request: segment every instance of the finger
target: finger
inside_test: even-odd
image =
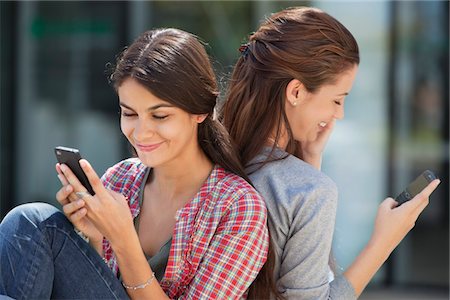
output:
[[[85,203],[82,199],[75,201],[67,204],[63,206],[63,210],[66,215],[69,216],[70,216],[77,211],[83,207]]]
[[[327,124],[326,129],[333,131],[331,130],[333,130],[336,123],[336,121],[334,118],[332,121]]]
[[[440,179],[435,179],[437,180],[434,180],[423,190],[416,196],[419,199],[415,200],[419,202],[419,204],[417,207],[414,212],[417,217],[418,217],[423,210],[428,206],[429,202],[429,198],[431,194],[437,187],[440,183]]]
[[[81,159],[79,163],[90,183],[93,189],[96,194],[102,194],[106,193],[106,190],[103,185],[99,177],[88,161],[84,159]]]
[[[70,185],[65,185],[67,186],[63,186],[56,194],[56,198],[58,202],[62,205],[64,205],[70,202],[68,198],[69,198],[69,196],[73,191],[73,187]]]
[[[421,195],[428,198],[431,194],[437,187],[440,183],[440,181],[439,179],[435,179],[435,180],[428,184],[428,186],[423,189],[419,194],[420,195]]]
[[[81,220],[81,219],[87,215],[87,209],[83,207],[81,208],[73,213],[74,214],[71,214],[69,218],[72,223],[75,224]]]
[[[332,120],[332,121],[328,123],[322,132],[321,131],[320,138],[322,140],[328,140],[332,132],[336,121],[334,120]]]
[[[439,179],[435,179],[430,183],[418,194],[412,199],[404,204],[402,205],[410,207],[415,210],[415,209],[419,209],[423,206],[424,209],[428,204],[430,194],[437,188],[438,184],[439,185],[440,181]]]
[[[71,185],[68,185],[64,186],[57,192],[56,197],[59,203],[60,203],[63,205],[67,203],[76,201],[77,200],[81,198],[74,193],[74,189]]]
[[[63,186],[69,185],[69,184],[65,176],[61,173],[62,174],[58,174],[57,176],[60,182]]]
[[[60,168],[67,180],[70,185],[72,185],[75,191],[86,191],[86,188],[82,185],[78,179],[70,169],[67,165],[61,163]]]
[[[58,162],[55,166],[55,170],[56,168],[58,178],[63,186],[66,185],[70,184],[69,183],[65,176],[64,175],[61,169],[61,167],[59,163]]]

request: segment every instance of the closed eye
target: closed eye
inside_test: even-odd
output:
[[[343,104],[339,101],[337,99],[336,101],[335,99],[334,103],[340,106],[341,105]]]
[[[137,115],[136,113],[126,112],[122,111],[120,112],[121,116],[126,117],[132,117]]]
[[[159,120],[163,120],[167,118],[169,116],[167,115],[153,115],[153,118]]]

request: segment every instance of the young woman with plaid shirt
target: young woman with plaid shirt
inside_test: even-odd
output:
[[[19,299],[44,298],[76,298],[215,299],[246,298],[249,287],[266,261],[269,242],[264,201],[250,185],[233,149],[226,131],[213,117],[218,92],[214,74],[204,49],[195,36],[177,29],[161,29],[145,32],[119,57],[111,79],[119,97],[121,112],[121,129],[135,151],[138,157],[125,160],[110,168],[100,180],[86,159],[79,161],[95,192],[95,196],[89,195],[66,165],[56,165],[58,176],[63,185],[56,197],[63,207],[64,215],[49,204],[29,204],[17,207],[6,216],[0,227],[0,293]],[[73,230],[72,224],[89,239],[90,246]]]

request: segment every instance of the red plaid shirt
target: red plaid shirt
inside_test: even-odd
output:
[[[185,299],[230,299],[245,298],[248,288],[265,262],[268,249],[268,233],[266,225],[267,214],[264,202],[257,192],[242,178],[216,166],[196,196],[178,212],[168,261],[164,276],[160,284],[170,298]],[[135,157],[121,162],[108,169],[101,179],[107,189],[118,192],[128,197],[132,217],[139,215],[139,190],[144,187],[144,179],[147,167]],[[105,260],[116,275],[118,266],[114,253],[108,241],[104,239],[103,246]]]

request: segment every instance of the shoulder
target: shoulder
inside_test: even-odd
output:
[[[281,189],[295,189],[292,191],[302,191],[306,192],[311,191],[329,191],[334,193],[337,192],[337,187],[333,180],[324,173],[318,170],[309,164],[289,154],[287,157],[269,162],[261,168],[250,174],[250,178],[257,187],[258,191],[263,184],[267,184],[273,187],[278,187]]]
[[[227,209],[236,209],[240,211],[248,211],[259,212],[265,215],[265,203],[259,192],[249,183],[241,177],[233,173],[227,171],[220,167],[216,168],[216,181],[212,190],[212,194],[216,200],[216,204]]]
[[[249,176],[258,191],[263,197],[269,210],[276,208],[281,213],[282,210],[292,218],[301,210],[304,212],[309,206],[312,210],[323,209],[332,211],[336,210],[338,193],[336,185],[332,179],[322,172],[294,156],[286,154],[280,159],[269,162],[255,171]]]

